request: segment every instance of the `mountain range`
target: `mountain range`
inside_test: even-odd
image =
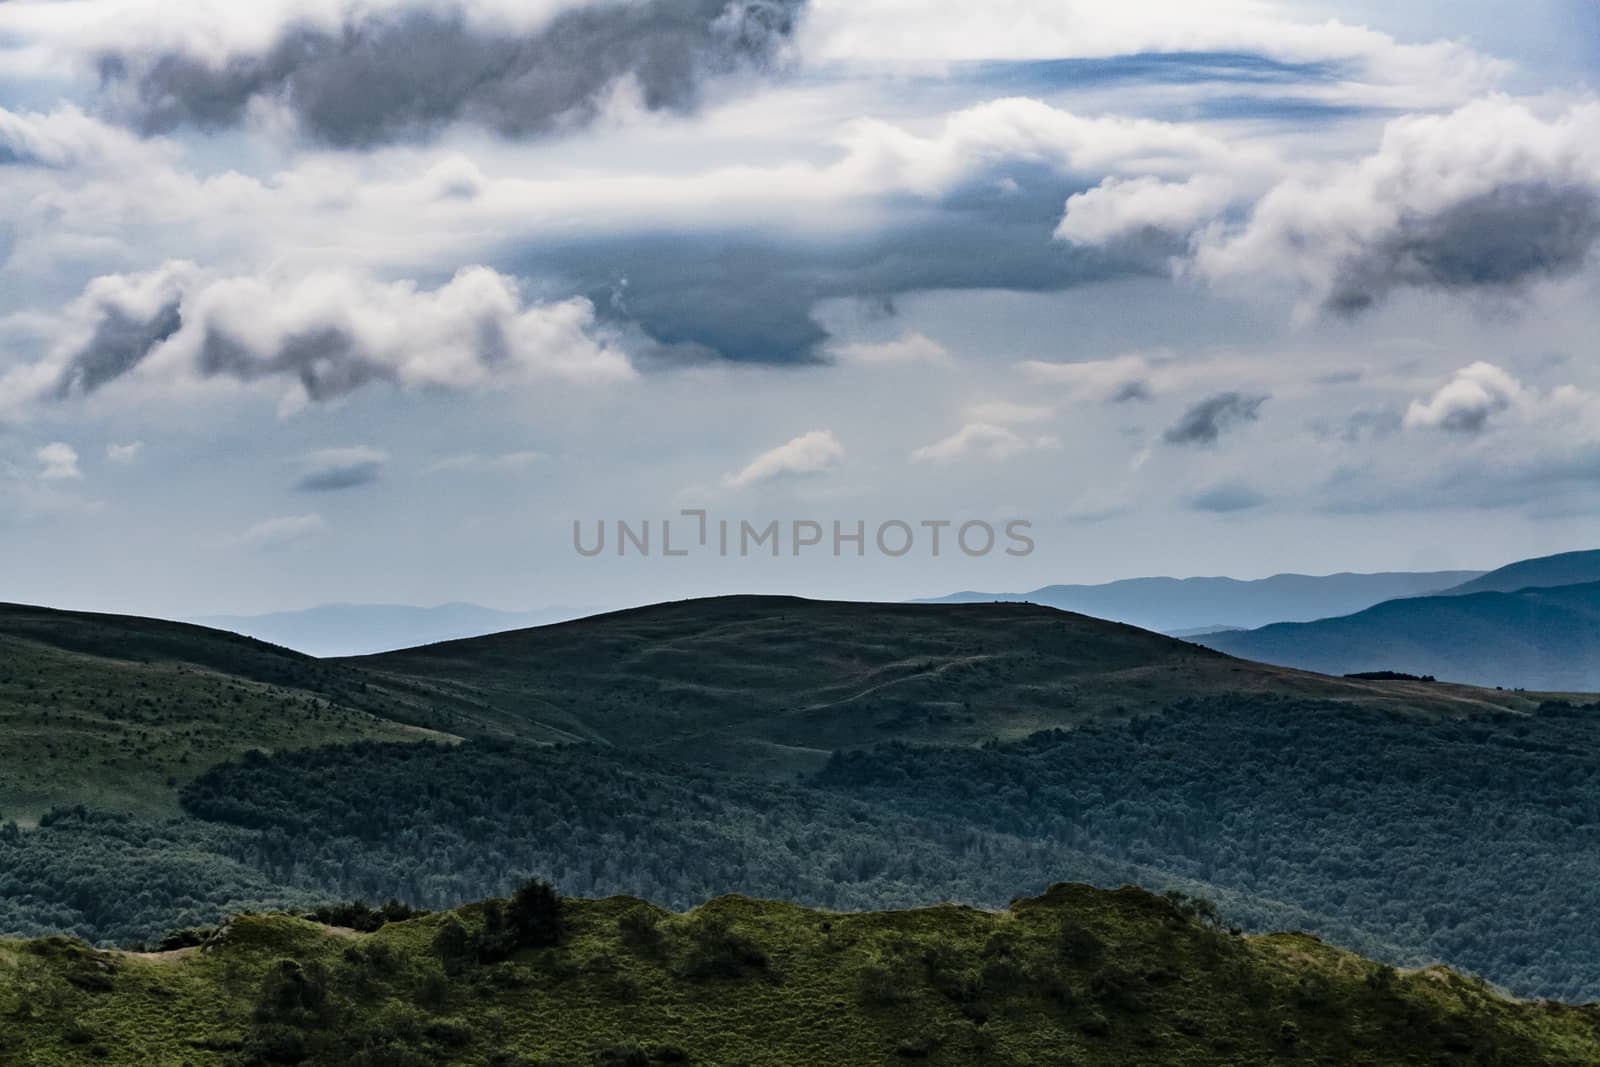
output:
[[[1192,637],[1195,642],[1244,658],[1334,674],[1391,671],[1491,687],[1584,691],[1600,690],[1600,552],[1580,552],[1519,562],[1431,596],[1391,600],[1350,615],[1304,623],[1280,623],[1246,631],[1218,632]]]
[[[1348,614],[1390,599],[1435,593],[1482,576],[1478,570],[1363,574],[1343,573],[1321,576],[1282,574],[1252,581],[1223,577],[1153,577],[1126,579],[1098,585],[1051,585],[1021,593],[962,592],[917,602],[928,603],[974,603],[1004,601],[1025,601],[1180,636],[1232,628],[1253,628],[1282,621],[1305,621]]]

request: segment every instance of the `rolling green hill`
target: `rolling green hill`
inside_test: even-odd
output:
[[[343,669],[271,645],[206,628],[148,619],[0,605],[0,798],[0,817],[30,823],[54,805],[82,804],[105,810],[151,814],[177,812],[176,789],[209,767],[253,748],[272,750],[315,746],[365,738],[397,740],[431,735],[426,731],[375,716],[361,705],[360,678]]]
[[[413,721],[458,733],[498,734],[529,739],[654,748],[692,761],[786,770],[815,769],[834,750],[889,740],[955,745],[1010,738],[1103,715],[1156,710],[1188,695],[1263,693],[1344,701],[1363,706],[1448,714],[1531,709],[1537,702],[1465,688],[1330,678],[1230,659],[1194,645],[1127,626],[1026,603],[903,605],[813,601],[796,598],[736,596],[664,604],[531,629],[339,662],[371,675],[374,689],[431,714]]]
[[[1306,623],[1273,625],[1256,630],[1206,635],[1195,640],[1233,655],[1334,674],[1389,670],[1477,685],[1584,691],[1600,690],[1600,581],[1581,585],[1524,588],[1512,593],[1489,591],[1390,601],[1351,616]]]
[[[284,916],[244,916],[194,939],[201,945],[142,956],[96,950],[66,940],[0,943],[0,1060],[36,1067],[84,1064],[353,1067],[594,1065],[611,1067],[857,1064],[1130,1065],[1499,1065],[1576,1067],[1600,1061],[1600,1009],[1513,1001],[1440,967],[1404,974],[1300,935],[1239,936],[1212,925],[1202,907],[1132,889],[1109,891],[1063,885],[997,913],[950,906],[902,912],[831,913],[729,896],[679,916],[632,898],[507,905],[498,901],[388,924],[367,935]]]

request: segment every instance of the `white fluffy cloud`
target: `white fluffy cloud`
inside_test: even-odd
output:
[[[328,271],[299,275],[213,277],[181,261],[144,274],[98,277],[66,314],[60,341],[46,359],[15,369],[0,380],[0,395],[34,401],[92,394],[115,385],[186,386],[212,379],[275,383],[291,404],[336,398],[376,381],[408,388],[478,389],[496,383],[554,378],[587,383],[615,382],[635,375],[626,355],[596,324],[592,306],[581,298],[542,304],[527,302],[515,280],[484,267],[466,268],[431,291],[409,281],[388,282],[354,271]]]
[[[54,442],[39,448],[34,455],[42,466],[38,476],[42,480],[48,481],[81,479],[82,475],[79,466],[79,455],[74,448],[64,442]]]
[[[739,471],[724,476],[721,485],[728,489],[744,489],[787,476],[820,474],[839,465],[845,458],[845,448],[829,430],[815,430],[796,437],[781,445],[762,453]]]
[[[1496,427],[1501,421],[1513,419],[1532,430],[1572,442],[1600,442],[1600,395],[1568,383],[1545,391],[1528,385],[1501,367],[1481,360],[1457,371],[1453,378],[1425,400],[1412,401],[1402,422],[1406,428],[1441,430],[1467,435],[1480,435]]]
[[[109,462],[119,465],[129,465],[136,461],[144,448],[144,444],[141,440],[125,443],[109,443],[106,448],[106,457]]]
[[[48,113],[10,111],[0,106],[0,164],[37,166],[49,169],[130,167],[155,156],[169,154],[169,150],[159,141],[154,147],[132,134],[93,118],[75,106],[63,105]]]
[[[1259,156],[1172,181],[1153,173],[1130,181],[1113,177],[1068,202],[1056,236],[1082,244],[1108,245],[1152,230],[1193,238],[1190,253],[1182,267],[1214,282],[1292,279],[1305,306],[1349,313],[1375,306],[1400,289],[1512,294],[1530,283],[1571,274],[1586,266],[1600,240],[1600,103],[1582,102],[1555,114],[1541,114],[1524,103],[1492,95],[1444,114],[1413,114],[1390,121],[1375,152],[1354,162],[1300,161],[1275,165]],[[1250,205],[1243,223],[1228,222],[1226,211],[1241,201]]]
[[[1238,197],[1240,185],[1234,177],[1206,174],[1179,181],[1170,181],[1150,176],[1127,179],[1111,177],[1089,190],[1070,197],[1054,235],[1059,239],[1088,245],[1104,245],[1149,231],[1167,234],[1185,234],[1217,216]]]
[[[1413,401],[1407,411],[1403,424],[1409,428],[1431,428],[1471,434],[1481,433],[1488,427],[1492,418],[1518,404],[1526,403],[1530,396],[1522,383],[1501,368],[1487,362],[1479,361],[1459,371],[1454,378],[1426,401]]]
[[[918,462],[948,463],[972,457],[993,461],[1002,461],[1034,449],[1056,447],[1059,443],[1055,436],[1047,435],[1028,437],[1006,426],[978,422],[966,424],[953,434],[941,440],[913,450],[911,460]]]

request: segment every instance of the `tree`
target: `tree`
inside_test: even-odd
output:
[[[560,894],[548,883],[539,879],[530,879],[515,891],[507,909],[507,916],[517,944],[522,947],[548,947],[559,943],[562,933]]]

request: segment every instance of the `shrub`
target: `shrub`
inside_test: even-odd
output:
[[[1081,926],[1070,922],[1063,925],[1058,936],[1058,949],[1063,960],[1076,966],[1088,966],[1098,963],[1104,954],[1104,944],[1093,932]]]
[[[654,957],[661,955],[664,939],[660,924],[660,916],[652,910],[641,908],[628,912],[619,918],[617,924],[620,939],[625,947],[641,955]]]
[[[750,970],[766,970],[770,961],[764,949],[746,935],[732,929],[723,918],[706,918],[695,922],[690,932],[692,946],[685,972],[687,977],[698,979],[715,978],[736,978]]]
[[[472,939],[465,926],[456,915],[451,914],[442,922],[431,943],[432,952],[441,962],[448,973],[456,973],[476,955]]]

